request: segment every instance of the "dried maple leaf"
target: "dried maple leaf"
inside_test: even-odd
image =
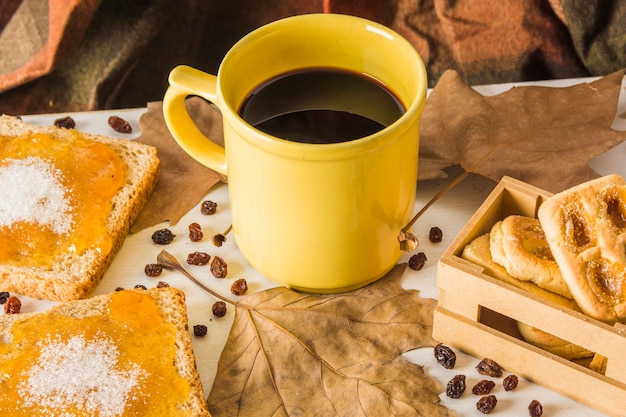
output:
[[[136,140],[156,147],[161,161],[160,176],[155,189],[143,210],[131,228],[131,232],[136,232],[148,227],[167,220],[172,224],[176,224],[185,214],[199,202],[214,185],[225,178],[197,162],[182,150],[169,132],[165,123],[163,115],[162,102],[154,102],[148,104],[147,112],[141,116],[140,121],[142,135]],[[187,99],[187,108],[190,115],[196,122],[200,130],[218,143],[223,144],[223,137],[220,113],[198,97]]]
[[[402,289],[401,282],[405,264],[394,268],[386,277],[364,288],[343,294],[319,295],[303,294],[281,287],[254,294],[237,303],[234,322],[219,362],[215,381],[208,399],[210,412],[217,416],[289,416],[304,415],[345,416],[450,416],[455,415],[439,404],[440,387],[437,382],[426,375],[422,367],[401,359],[400,355],[409,350],[435,344],[431,333],[435,300],[419,298],[417,291]]]
[[[583,83],[563,88],[533,86],[515,87],[499,95],[483,96],[464,83],[455,71],[445,72],[427,100],[421,119],[420,180],[441,176],[441,169],[458,164],[468,173],[478,174],[497,181],[506,174],[554,193],[599,176],[587,165],[591,159],[626,140],[626,132],[610,129],[616,113],[624,69],[591,83]]]

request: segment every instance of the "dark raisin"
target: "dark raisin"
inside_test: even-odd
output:
[[[543,408],[541,403],[540,402],[536,400],[532,400],[529,405],[528,407],[529,415],[531,417],[538,417],[542,416],[543,412]]]
[[[503,372],[502,373],[502,369],[498,363],[488,358],[483,358],[476,367],[476,369],[480,374],[489,376],[494,377],[501,377]]]
[[[132,133],[132,128],[130,124],[125,120],[117,116],[112,115],[108,119],[108,123],[111,128],[117,132],[122,133]]]
[[[242,278],[237,280],[231,285],[231,293],[237,296],[239,296],[243,295],[247,292],[248,288],[247,281]]]
[[[425,263],[427,260],[427,258],[424,252],[420,252],[410,257],[408,264],[409,267],[414,270],[420,270],[424,267]]]
[[[125,289],[122,287],[116,287],[115,290],[115,292],[123,291]]]
[[[437,363],[438,363],[442,366],[447,369],[453,369],[455,365],[456,361],[456,355],[454,351],[449,347],[445,345],[440,343],[441,344],[436,345],[434,349],[434,355],[436,359]]]
[[[506,391],[510,391],[516,389],[518,385],[518,377],[515,375],[511,374],[504,378],[503,382],[503,386],[505,390]]]
[[[203,237],[203,233],[200,225],[199,224],[194,222],[189,225],[189,239],[193,242],[197,242],[201,241]]]
[[[57,127],[62,128],[71,129],[75,128],[76,124],[74,120],[69,116],[64,116],[66,117],[59,118],[54,121],[54,125]]]
[[[442,241],[443,233],[442,235],[442,230],[438,227],[433,227],[430,229],[429,236],[429,240],[433,243],[438,243]]]
[[[476,383],[472,389],[472,393],[475,395],[485,395],[490,393],[491,391],[495,386],[495,382],[494,382],[490,380],[482,380],[477,383]]]
[[[156,288],[166,288],[171,286],[166,282],[162,281],[159,281],[156,286]]]
[[[227,264],[222,258],[218,256],[214,256],[211,262],[210,267],[211,272],[215,278],[225,278],[227,275]]]
[[[5,304],[10,296],[10,293],[5,291],[1,291],[3,292],[0,292],[0,305],[3,304]]]
[[[191,265],[204,265],[208,264],[211,258],[212,257],[208,254],[204,252],[196,252],[198,251],[191,253],[188,254],[187,259],[187,263]]]
[[[483,397],[479,399],[476,405],[477,410],[484,414],[487,414],[491,412],[495,407],[497,403],[497,398],[493,395],[489,395]]]
[[[206,200],[201,203],[201,207],[200,210],[202,214],[207,215],[212,215],[216,213],[217,205],[217,203],[210,200]]]
[[[175,237],[175,235],[168,229],[159,229],[152,234],[152,239],[154,243],[161,245],[166,245],[171,243]]]
[[[193,327],[194,335],[198,337],[203,337],[207,335],[208,331],[208,329],[206,325],[194,325]]]
[[[4,313],[7,314],[16,314],[20,313],[22,304],[19,298],[15,296],[10,296],[4,305]]]
[[[145,285],[141,284],[137,284],[132,288],[137,289],[147,290],[147,287]]]
[[[217,317],[221,317],[225,316],[226,312],[226,303],[222,301],[218,301],[214,303],[212,307],[212,311],[213,315]]]
[[[466,388],[465,375],[460,374],[455,376],[447,383],[446,388],[446,395],[450,398],[456,399],[461,397],[464,392]]]
[[[160,264],[150,263],[151,264],[146,264],[144,268],[144,273],[149,277],[155,277],[159,276],[162,272],[163,268]]]

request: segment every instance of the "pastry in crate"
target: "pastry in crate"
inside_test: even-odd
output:
[[[538,216],[545,231],[550,248],[577,303],[585,314],[596,319],[609,323],[626,320],[626,182],[618,175],[609,175],[587,182],[552,196],[539,207]]]
[[[503,281],[562,306],[610,324],[626,319],[626,182],[618,175],[608,175],[585,183],[548,197],[538,208],[538,219],[517,215],[511,215],[493,225],[490,232],[475,239],[464,248],[462,257],[483,267],[487,273]],[[590,364],[590,368],[602,373],[606,365],[606,358],[528,325],[517,322],[520,333],[527,342],[567,359],[594,357]]]
[[[512,215],[494,224],[490,232],[475,239],[464,248],[461,257],[483,267],[488,274],[517,287],[569,309],[580,311],[563,280],[549,249],[538,220],[526,216]],[[593,356],[593,352],[521,322],[517,322],[517,326],[524,340],[538,347],[567,359],[587,358]]]

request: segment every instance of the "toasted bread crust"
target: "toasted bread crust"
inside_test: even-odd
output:
[[[174,365],[178,374],[189,382],[190,388],[189,395],[186,402],[180,405],[181,409],[188,410],[191,415],[201,417],[210,417],[199,375],[198,375],[188,327],[185,296],[182,291],[171,287],[145,290],[129,290],[150,296],[159,308],[159,313],[166,322],[174,326],[176,330],[175,342],[176,350]],[[54,312],[76,318],[86,317],[103,314],[112,297],[113,293],[93,297],[86,300],[77,300],[57,305],[45,312],[0,315],[0,343],[9,343],[11,339],[11,330],[16,323],[38,315],[47,314]]]
[[[111,211],[107,219],[106,228],[109,235],[112,239],[112,249],[104,256],[94,249],[89,249],[80,255],[67,253],[63,258],[55,259],[52,268],[29,267],[0,264],[0,290],[15,292],[35,298],[59,301],[66,301],[84,298],[91,294],[122,245],[132,224],[147,201],[155,186],[158,179],[159,165],[156,148],[134,141],[82,133],[83,138],[106,144],[118,154],[127,166],[127,177],[126,182],[113,198]],[[41,127],[30,125],[15,117],[3,115],[0,119],[0,135],[19,137],[31,133],[46,133],[61,141],[69,141],[73,136],[71,130],[53,126]]]

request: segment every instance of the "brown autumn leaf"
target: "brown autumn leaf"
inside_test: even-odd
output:
[[[401,354],[412,349],[435,345],[432,335],[433,313],[437,301],[419,298],[417,291],[402,289],[401,281],[406,265],[398,265],[384,278],[368,286],[348,293],[324,295],[302,294],[280,286],[249,296],[237,303],[234,322],[219,361],[215,382],[208,398],[209,408],[212,414],[220,417],[321,415],[328,416],[451,416],[455,415],[439,403],[441,388],[437,382],[426,375],[422,367],[402,359]]]
[[[610,129],[615,117],[624,69],[590,83],[583,83],[563,88],[532,86],[515,87],[496,96],[483,96],[464,83],[455,71],[447,71],[440,79],[427,100],[422,116],[419,173],[420,180],[444,176],[442,169],[458,164],[467,172],[481,175],[498,182],[506,174],[554,193],[599,176],[587,165],[591,159],[626,140],[626,132]]]
[[[168,130],[163,117],[162,102],[148,103],[147,110],[140,118],[141,136],[136,140],[156,147],[161,161],[160,177],[154,191],[143,210],[130,229],[133,233],[167,220],[174,226],[189,210],[199,203],[209,190],[220,181],[225,180],[222,176],[200,164],[184,152],[178,145]],[[223,144],[223,136],[220,112],[198,97],[194,97],[187,100],[187,108],[190,115],[196,122],[199,129],[216,142]]]

